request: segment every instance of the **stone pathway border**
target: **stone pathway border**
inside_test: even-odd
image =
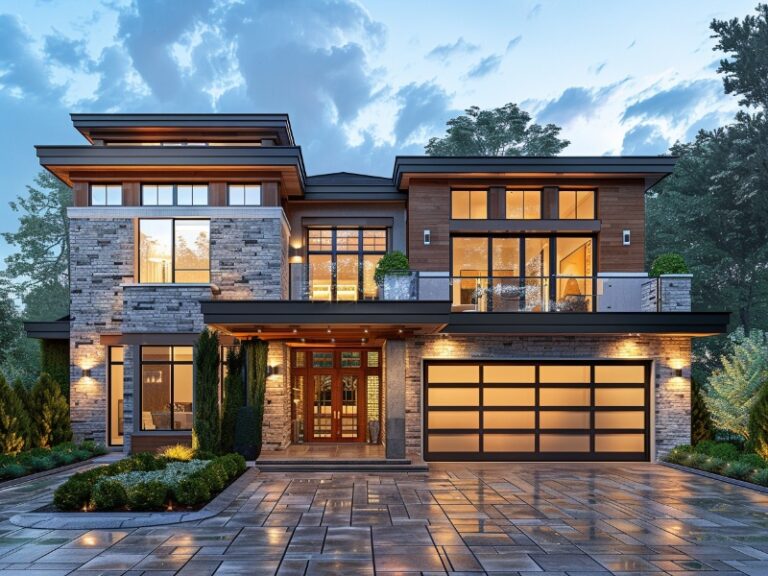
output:
[[[146,527],[178,524],[203,520],[216,516],[227,508],[258,474],[256,469],[249,467],[241,476],[201,509],[196,511],[161,512],[35,512],[16,515],[10,518],[10,522],[19,527],[41,529],[110,529]]]
[[[717,480],[737,486],[754,490],[759,492],[768,494],[768,487],[761,486],[756,484],[701,470],[693,468],[675,464],[669,462],[659,461],[658,464],[678,470]]]

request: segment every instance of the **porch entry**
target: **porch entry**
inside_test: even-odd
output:
[[[365,442],[378,443],[380,439],[381,417],[381,350],[361,348],[294,348],[291,353],[293,442]]]

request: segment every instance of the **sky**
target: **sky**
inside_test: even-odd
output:
[[[5,180],[0,192],[0,232],[15,230],[19,220],[7,203],[24,192],[39,170],[34,144],[86,144],[70,123],[69,112],[235,112],[288,113],[309,174],[344,171],[390,176],[396,154],[420,154],[429,137],[443,135],[446,121],[473,105],[489,109],[515,101],[539,123],[558,123],[570,144],[563,155],[663,154],[675,141],[689,141],[700,130],[728,123],[737,109],[735,97],[725,94],[716,70],[721,54],[714,51],[709,24],[713,19],[741,18],[754,10],[757,0],[358,0],[0,0],[0,167]],[[0,260],[12,250],[0,238]]]

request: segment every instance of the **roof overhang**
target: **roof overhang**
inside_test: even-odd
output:
[[[44,340],[69,340],[70,336],[70,322],[68,317],[53,321],[27,321],[23,322],[24,328],[26,333],[29,338]]]
[[[444,157],[422,156],[396,156],[392,180],[399,189],[407,189],[412,178],[447,179],[457,180],[464,179],[556,178],[568,177],[596,179],[603,178],[644,178],[646,190],[673,172],[677,158],[670,156],[611,156],[589,157],[557,156],[553,157]]]
[[[287,195],[298,196],[303,195],[306,177],[301,149],[297,147],[254,147],[250,146],[206,147],[132,146],[87,146],[36,146],[37,154],[41,164],[64,182],[71,186],[78,172],[132,173],[140,174],[177,172],[189,176],[191,170],[201,174],[224,172],[230,174],[234,171],[242,170],[279,174]]]

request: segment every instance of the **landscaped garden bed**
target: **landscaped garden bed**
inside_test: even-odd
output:
[[[757,454],[748,452],[742,452],[736,445],[726,442],[718,442],[707,440],[698,443],[695,447],[688,445],[677,446],[663,459],[670,463],[711,473],[762,486],[768,486],[768,461]]]
[[[192,510],[204,505],[245,471],[246,467],[244,458],[236,453],[222,456],[194,452],[190,449],[182,447],[172,447],[156,455],[148,453],[137,454],[114,463],[75,474],[56,490],[53,504],[61,511],[151,511]]]
[[[0,456],[0,481],[4,481],[19,478],[35,473],[51,470],[87,460],[95,456],[106,454],[105,446],[87,441],[80,444],[69,442],[62,443],[51,448],[35,448],[13,455],[4,454]]]

